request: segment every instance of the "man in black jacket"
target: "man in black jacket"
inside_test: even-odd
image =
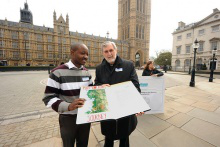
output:
[[[117,55],[117,48],[114,42],[107,41],[102,44],[102,50],[104,58],[101,64],[96,67],[96,72],[95,85],[103,85],[110,86],[110,85],[122,82],[128,81],[132,81],[135,86],[140,93],[140,88],[138,79],[133,63],[127,60],[122,59],[118,56]],[[137,125],[137,119],[136,115],[131,115],[126,117],[115,120],[108,120],[101,122],[101,131],[104,136],[105,134],[105,143],[104,147],[113,147],[114,143],[114,140],[116,140],[120,139],[120,147],[129,147],[129,136],[135,129]],[[144,113],[142,112],[138,114],[137,115],[141,115]]]

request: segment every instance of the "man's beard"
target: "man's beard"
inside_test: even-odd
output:
[[[108,59],[106,57],[106,61],[111,64],[113,64],[115,62],[116,58]]]

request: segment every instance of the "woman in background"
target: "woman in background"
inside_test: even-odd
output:
[[[148,61],[147,64],[146,64],[142,74],[142,76],[151,76],[158,77],[163,76],[163,72],[158,71],[154,66],[153,63],[153,61]]]

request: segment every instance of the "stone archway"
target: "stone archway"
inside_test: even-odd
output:
[[[140,62],[141,56],[139,52],[138,51],[135,55],[135,67],[140,67]]]

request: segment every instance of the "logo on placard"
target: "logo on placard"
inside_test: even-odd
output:
[[[140,83],[140,87],[147,87],[148,85],[148,83]]]

